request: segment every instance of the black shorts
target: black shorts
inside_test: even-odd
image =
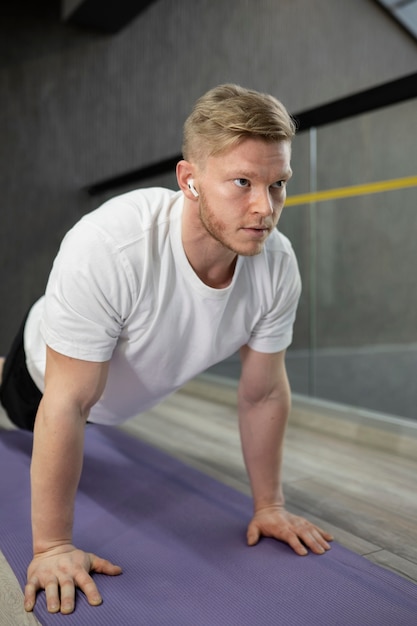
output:
[[[27,314],[13,342],[4,364],[2,381],[0,389],[0,401],[6,412],[10,420],[17,426],[22,429],[33,431],[35,419],[38,407],[43,395],[34,382],[29,373],[26,364],[26,357],[24,349],[23,335],[27,316]]]

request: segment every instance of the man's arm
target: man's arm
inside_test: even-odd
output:
[[[288,543],[297,554],[303,555],[307,553],[306,546],[319,555],[330,547],[328,543],[332,536],[303,518],[290,514],[285,508],[281,473],[285,430],[291,404],[291,395],[285,367],[285,351],[273,354],[259,353],[246,346],[241,349],[242,372],[238,392],[238,412],[243,454],[250,481],[254,504],[254,516],[248,528],[247,540],[249,545],[255,545],[262,535],[279,539]]]
[[[96,605],[101,603],[101,597],[89,572],[94,571],[111,575],[119,574],[121,569],[105,560],[77,549],[72,544],[72,531],[75,497],[82,469],[85,425],[91,408],[100,398],[107,380],[108,363],[94,363],[66,357],[48,348],[44,394],[36,417],[31,470],[32,496],[32,521],[34,557],[28,569],[28,579],[25,591],[25,610],[32,610],[36,600],[36,594],[39,589],[45,589],[48,611],[70,613],[74,610],[75,587],[81,588],[90,603]]]

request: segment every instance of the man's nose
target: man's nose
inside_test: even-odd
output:
[[[272,214],[274,209],[269,189],[259,190],[254,194],[255,196],[253,200],[253,211],[266,217]]]

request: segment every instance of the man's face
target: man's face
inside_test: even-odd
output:
[[[248,138],[226,152],[216,156],[208,157],[204,169],[198,173],[198,181],[200,220],[202,226],[211,237],[234,253],[246,256],[252,256],[260,253],[268,236],[278,223],[286,198],[286,184],[292,174],[290,166],[291,146],[289,141],[268,142],[257,138]]]

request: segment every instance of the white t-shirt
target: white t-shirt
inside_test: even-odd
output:
[[[43,392],[46,344],[59,353],[78,359],[100,362],[111,360],[105,392],[90,413],[89,421],[106,424],[120,423],[151,407],[198,374],[234,353],[245,344],[258,351],[271,353],[283,350],[291,343],[293,323],[300,292],[300,278],[294,253],[288,240],[276,230],[269,237],[262,252],[254,257],[239,256],[231,285],[223,289],[213,289],[200,280],[188,262],[181,241],[181,220],[184,197],[182,193],[160,188],[133,191],[112,199],[82,218],[65,236],[50,275],[45,295],[32,308],[26,325],[24,338],[28,369],[39,389]]]

